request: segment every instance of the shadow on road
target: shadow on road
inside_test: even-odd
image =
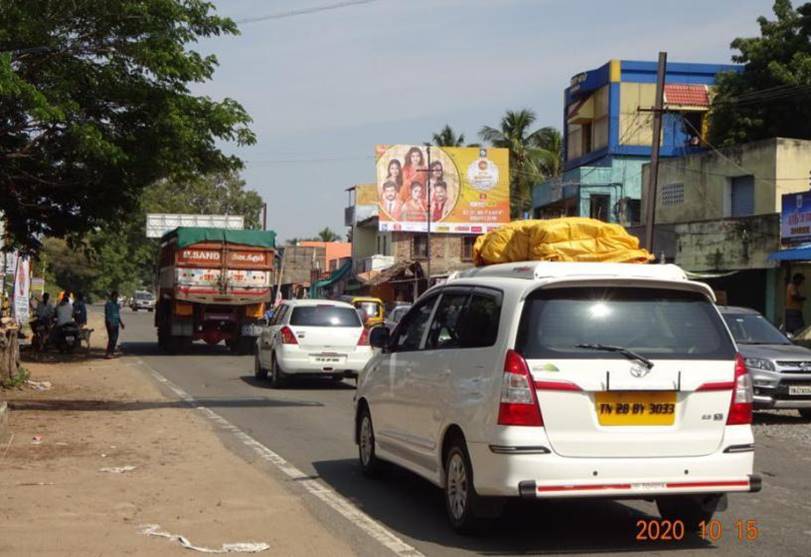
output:
[[[136,411],[167,408],[189,408],[189,404],[182,400],[130,401],[86,400],[74,400],[68,399],[46,400],[19,399],[8,402],[10,409],[21,411],[27,410],[44,411],[75,411],[79,412],[90,411]],[[291,407],[322,407],[323,403],[311,401],[275,400],[261,397],[220,398],[214,397],[198,397],[194,400],[201,406],[209,408],[268,408]]]
[[[792,411],[792,413],[761,412],[763,411],[753,413],[753,425],[809,425],[809,420],[800,416],[796,411]]]
[[[151,356],[166,356],[166,357],[179,356],[240,356],[231,352],[229,348],[222,344],[214,345],[209,345],[202,342],[194,342],[188,349],[176,354],[169,354],[163,351],[158,347],[157,340],[153,341],[128,341],[121,344],[122,350],[126,355]]]
[[[425,480],[398,467],[388,466],[380,479],[370,480],[361,475],[356,459],[319,461],[313,464],[320,478],[372,517],[396,533],[439,546],[466,550],[486,555],[501,555],[521,553],[548,554],[627,552],[647,552],[692,549],[712,549],[712,545],[694,535],[687,535],[681,541],[637,541],[638,521],[659,518],[615,501],[600,499],[593,500],[528,502],[515,500],[507,505],[503,516],[490,524],[481,536],[468,537],[455,534],[448,525],[441,491]]]
[[[289,378],[285,386],[279,389],[273,389],[273,391],[302,391],[325,390],[355,390],[354,380],[346,379],[342,381],[334,381],[330,379],[309,378],[305,379]],[[240,377],[242,381],[251,386],[259,388],[270,389],[270,383],[266,380],[257,380],[253,375],[245,375]]]
[[[55,349],[49,349],[44,352],[40,352],[33,350],[30,346],[20,351],[20,357],[22,362],[50,364],[72,363],[83,362],[89,360],[104,358],[106,351],[102,348],[92,348],[88,350],[83,346],[72,353],[61,353]]]

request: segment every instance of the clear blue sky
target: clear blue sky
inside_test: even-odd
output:
[[[211,82],[194,87],[194,92],[216,98],[231,97],[241,102],[253,118],[258,142],[250,147],[222,146],[246,161],[243,179],[268,202],[269,224],[283,239],[313,235],[326,225],[343,234],[343,211],[347,203],[346,187],[374,180],[374,145],[423,142],[447,123],[472,142],[482,124],[496,125],[506,109],[530,108],[538,114],[538,126],[562,126],[562,92],[572,75],[601,65],[613,58],[655,60],[659,49],[668,51],[670,61],[724,63],[730,60],[729,42],[735,37],[757,35],[756,17],[771,14],[772,0],[681,0],[675,3],[644,0],[378,0],[341,9],[241,24],[241,36],[210,39],[192,47],[202,53],[217,55],[220,66]],[[253,18],[337,3],[341,0],[218,0],[218,12],[236,20]]]

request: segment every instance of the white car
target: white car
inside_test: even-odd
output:
[[[315,377],[328,377],[339,381],[346,377],[356,377],[372,357],[373,351],[369,344],[368,330],[364,328],[354,307],[349,303],[327,300],[308,299],[286,301],[277,308],[272,319],[257,339],[257,349],[255,355],[255,375],[257,379],[266,379],[270,373],[271,386],[278,388],[282,386],[289,376]]]
[[[470,270],[424,294],[392,332],[380,327],[371,332],[371,345],[381,349],[361,375],[355,399],[355,430],[361,468],[368,476],[377,473],[381,459],[401,465],[443,488],[450,524],[459,531],[472,531],[483,517],[497,516],[506,497],[655,499],[663,517],[691,530],[726,506],[726,492],[758,492],[762,480],[753,474],[752,383],[732,338],[713,301],[713,292],[705,284],[689,281],[682,270],[672,265],[526,262],[491,266]]]

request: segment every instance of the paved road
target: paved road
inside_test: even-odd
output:
[[[352,438],[352,384],[302,383],[278,392],[253,380],[252,357],[231,355],[223,346],[211,347],[196,343],[189,355],[169,356],[158,353],[150,314],[125,312],[127,327],[122,339],[126,353],[136,355],[187,393],[307,473],[321,479],[407,543],[426,555],[449,556],[474,554],[505,555],[572,553],[576,554],[679,551],[691,555],[808,555],[811,539],[811,427],[790,413],[760,415],[757,427],[756,471],[764,476],[763,492],[730,497],[729,511],[718,515],[723,527],[722,537],[715,544],[694,537],[677,542],[643,542],[635,540],[638,520],[657,517],[653,503],[598,501],[512,505],[488,533],[473,538],[454,535],[447,526],[440,492],[419,477],[394,469],[379,481],[362,478],[356,464],[356,450]],[[364,555],[385,555],[385,549],[335,512],[321,508],[316,500],[311,503],[318,517]],[[736,528],[737,521],[755,520],[759,533],[757,541],[737,541]]]

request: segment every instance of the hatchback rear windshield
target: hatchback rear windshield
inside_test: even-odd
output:
[[[360,319],[356,311],[352,308],[332,306],[333,305],[321,305],[317,306],[307,306],[294,308],[290,319],[290,324],[296,326],[333,327],[360,327],[361,323]]]
[[[673,290],[617,287],[603,288],[572,288],[537,290],[528,297],[523,311],[516,348],[528,359],[566,358],[593,359],[622,358],[621,354],[578,348],[579,344],[600,344],[622,347],[649,358],[670,359],[735,359],[735,347],[714,305],[700,294]]]

